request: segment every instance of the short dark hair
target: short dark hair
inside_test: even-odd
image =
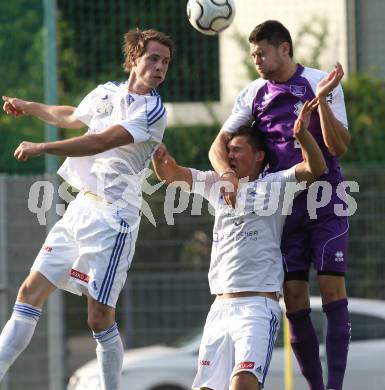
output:
[[[256,151],[266,151],[265,143],[263,134],[256,128],[251,126],[240,126],[235,132],[230,135],[230,141],[234,138],[238,136],[244,136],[247,138],[247,142],[251,145],[255,152]]]
[[[277,47],[284,42],[288,42],[290,47],[289,50],[289,55],[292,59],[293,55],[293,48],[292,39],[289,31],[283,24],[278,21],[274,20],[268,20],[256,26],[250,34],[249,37],[249,42],[255,44],[260,41],[265,40],[270,44]]]

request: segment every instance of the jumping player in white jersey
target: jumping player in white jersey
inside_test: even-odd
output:
[[[310,307],[308,283],[311,262],[317,270],[324,311],[328,322],[326,346],[328,369],[328,389],[341,390],[346,365],[351,326],[344,277],[347,265],[348,220],[346,215],[336,215],[335,206],[345,207],[344,194],[338,195],[338,185],[344,180],[337,158],[346,151],[350,140],[342,88],[339,84],[344,72],[340,64],[329,74],[316,69],[308,68],[294,62],[292,40],[289,32],[279,21],[267,21],[255,27],[249,36],[250,52],[260,78],[255,80],[240,93],[236,100],[233,111],[224,124],[210,151],[210,160],[217,172],[226,172],[224,178],[237,187],[238,179],[229,165],[226,148],[231,133],[241,126],[253,121],[265,137],[267,149],[268,172],[274,172],[291,167],[302,159],[301,150],[290,132],[304,102],[316,98],[319,104],[318,111],[313,113],[309,129],[323,152],[327,165],[327,170],[322,178],[332,190],[330,200],[327,204],[317,209],[316,219],[311,219],[307,200],[307,192],[302,193],[294,201],[292,214],[287,218],[282,237],[282,250],[284,257],[285,279],[284,294],[288,318],[291,330],[291,345],[311,390],[324,390],[322,368],[319,356],[319,343],[310,316]],[[235,192],[227,191],[225,198],[229,204],[234,204]]]
[[[67,157],[57,173],[72,186],[80,191],[75,200],[71,202],[63,218],[53,227],[36,259],[28,276],[20,287],[12,315],[0,335],[0,381],[10,366],[29,343],[47,298],[57,288],[88,296],[88,322],[97,344],[96,351],[100,368],[102,388],[106,390],[119,390],[123,354],[123,346],[115,319],[115,306],[133,256],[140,221],[141,195],[141,183],[156,146],[161,142],[166,124],[166,113],[160,97],[155,89],[164,81],[172,55],[174,45],[169,37],[157,30],[135,30],[127,31],[124,37],[125,70],[129,75],[128,80],[122,83],[110,82],[100,85],[87,95],[77,108],[66,106],[51,106],[3,96],[5,113],[15,116],[31,115],[59,127],[76,129],[88,126],[88,132],[82,136],[60,141],[40,143],[22,142],[15,152],[16,160],[25,161],[31,157],[47,153]]]
[[[284,221],[290,210],[295,191],[306,188],[301,182],[311,183],[326,170],[326,165],[321,150],[307,129],[311,112],[318,104],[314,101],[306,102],[294,127],[294,134],[304,155],[304,160],[291,168],[258,178],[265,165],[264,145],[259,133],[250,127],[242,126],[233,134],[228,144],[228,156],[232,169],[242,182],[237,199],[237,207],[233,209],[225,203],[220,187],[223,183],[220,176],[214,171],[203,172],[177,165],[163,145],[154,153],[153,163],[158,178],[207,199],[215,211],[215,221],[213,231],[213,242],[209,274],[210,291],[216,298],[207,317],[199,354],[198,371],[192,388],[220,390],[254,390],[263,388],[265,381],[280,320],[278,297],[282,289],[283,271],[280,244]]]

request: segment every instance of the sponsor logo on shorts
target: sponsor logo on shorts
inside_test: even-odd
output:
[[[262,366],[258,366],[255,370],[257,373],[261,374],[262,372]]]
[[[344,255],[342,251],[337,251],[335,254],[335,261],[338,262],[343,262],[344,260]]]
[[[236,370],[251,369],[253,369],[255,365],[255,362],[242,362],[240,363],[236,366]]]
[[[46,252],[50,252],[52,251],[52,247],[49,246],[45,244],[43,244],[42,249],[46,251]]]
[[[71,276],[71,277],[75,278],[84,282],[87,283],[89,282],[89,276],[86,274],[76,270],[72,269],[71,270],[70,274]]]
[[[206,360],[202,360],[201,362],[200,360],[200,365],[205,366],[209,366],[210,365],[210,361]]]

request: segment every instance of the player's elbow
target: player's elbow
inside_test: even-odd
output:
[[[338,146],[330,147],[328,148],[330,153],[333,157],[337,157],[337,158],[342,156],[346,153],[348,149],[347,145],[343,144],[339,144]]]
[[[348,132],[345,128],[343,132],[342,132],[338,142],[332,145],[327,145],[328,148],[333,157],[340,157],[346,153],[348,149],[348,147],[351,141],[351,136],[349,132]]]
[[[86,125],[84,123],[77,119],[74,119],[74,120],[70,122],[70,126],[69,128],[77,130],[80,129],[84,128]]]
[[[221,130],[213,142],[209,150],[208,157],[211,164],[215,164],[217,161],[219,153],[220,155],[221,150],[226,150],[228,141],[229,141],[229,136],[222,130]]]
[[[318,164],[312,171],[313,175],[317,178],[318,178],[323,175],[326,171],[327,170],[327,166],[325,160],[324,160]]]
[[[210,162],[212,163],[215,159],[215,151],[216,145],[216,141],[215,139],[211,146],[208,153],[208,157]]]

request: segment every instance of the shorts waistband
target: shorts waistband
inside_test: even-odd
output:
[[[93,192],[86,189],[81,189],[79,193],[86,197],[91,199],[95,201],[107,204],[113,204],[102,197],[94,193]]]
[[[264,297],[277,301],[279,300],[279,292],[248,292],[247,291],[243,292],[229,293],[217,294],[217,299],[220,300],[225,299],[229,299],[245,297],[250,297],[257,296]]]
[[[279,308],[279,302],[270,298],[263,296],[253,295],[255,296],[249,296],[230,298],[221,299],[217,299],[213,302],[212,307],[239,306],[250,304],[262,303],[270,307],[274,307]]]

